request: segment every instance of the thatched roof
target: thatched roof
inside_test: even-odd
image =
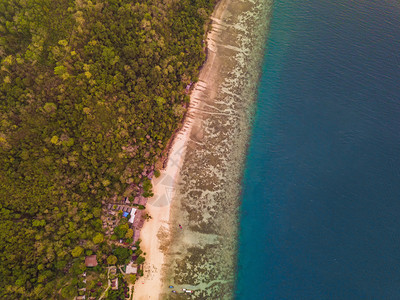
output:
[[[90,256],[86,256],[85,259],[85,265],[88,267],[94,267],[98,265],[97,259],[96,255],[92,255]]]

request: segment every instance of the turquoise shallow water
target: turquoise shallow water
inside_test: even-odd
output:
[[[400,299],[400,55],[400,3],[396,1],[380,1],[276,0],[274,6],[273,19],[259,89],[256,116],[249,149],[243,183],[236,290],[236,299]]]

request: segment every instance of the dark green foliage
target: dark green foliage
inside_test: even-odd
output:
[[[124,292],[125,291],[121,288],[117,290],[109,290],[108,293],[106,300],[121,300],[125,299]]]
[[[126,299],[124,291],[128,289],[127,286],[126,282],[125,282],[123,277],[120,273],[118,276],[118,290],[114,290],[110,289],[107,294],[106,300],[121,300]]]
[[[133,251],[127,248],[122,247],[118,247],[113,250],[113,254],[117,257],[118,261],[118,264],[125,264],[127,260],[129,260],[131,255]]]
[[[114,234],[120,239],[126,238],[125,237],[125,236],[128,230],[129,226],[126,224],[122,225],[118,225],[114,230]]]
[[[131,187],[142,185],[145,198],[152,195],[151,184],[143,174],[147,174],[162,152],[183,115],[188,98],[185,92],[186,85],[195,80],[205,56],[202,50],[204,26],[213,6],[213,0],[181,0],[175,1],[145,0],[141,1],[109,0],[76,1],[72,0],[5,0],[0,2],[0,279],[0,299],[46,299],[71,298],[77,294],[72,279],[83,270],[83,255],[98,251],[102,246],[101,204],[115,195],[122,196],[129,192]],[[115,254],[122,262],[127,254],[118,249],[119,256]],[[121,231],[112,238],[123,236]]]
[[[139,265],[144,263],[145,262],[145,258],[143,256],[139,256],[136,260],[136,264],[138,264]]]
[[[149,197],[153,196],[152,188],[152,184],[150,180],[147,178],[145,178],[143,182],[143,190],[144,188],[143,196],[145,197]]]

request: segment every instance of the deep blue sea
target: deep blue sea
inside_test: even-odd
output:
[[[275,0],[271,27],[259,86],[257,108],[243,182],[236,292],[236,299],[400,299],[400,0]]]

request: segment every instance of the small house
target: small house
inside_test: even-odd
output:
[[[137,265],[132,263],[132,262],[126,266],[126,274],[136,274],[137,272]]]
[[[146,198],[142,196],[140,196],[139,203],[139,205],[141,205],[145,206],[147,202],[147,198]]]
[[[89,255],[91,256],[86,256],[85,259],[85,263],[86,267],[96,267],[98,264],[97,260],[97,256],[95,255]]]
[[[114,278],[111,282],[112,291],[113,290],[118,290],[118,277]]]

